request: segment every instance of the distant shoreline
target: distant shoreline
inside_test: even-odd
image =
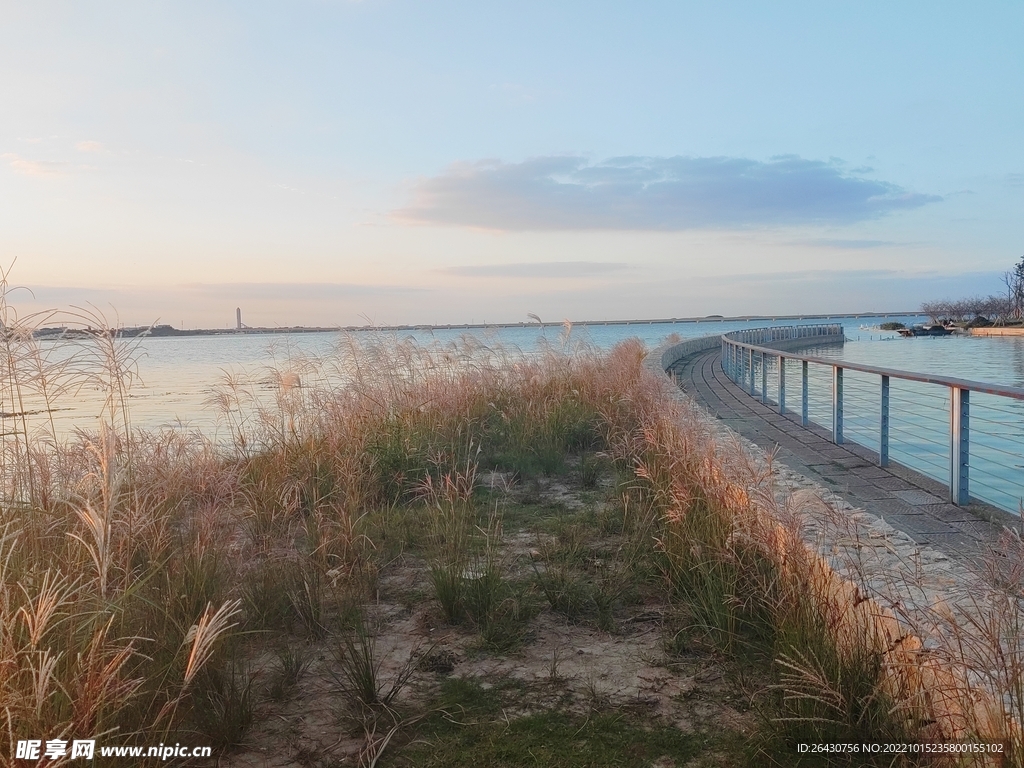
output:
[[[169,325],[141,326],[103,330],[48,327],[37,329],[33,334],[38,338],[82,338],[108,332],[124,338],[149,337],[154,338],[200,336],[288,334],[380,331],[386,332],[409,331],[463,330],[543,327],[561,327],[566,321],[527,321],[515,323],[492,323],[376,325],[321,327],[294,326],[290,327],[255,327],[212,329],[179,329]],[[569,321],[574,326],[618,326],[696,323],[712,323],[766,321],[820,320],[922,316],[920,312],[862,312],[857,313],[808,314],[804,315],[771,315],[767,314],[736,316],[713,315],[698,317],[621,320],[600,320]]]
[[[338,327],[296,327],[208,329],[180,329],[167,325],[105,329],[54,327],[46,327],[35,330],[32,334],[38,339],[57,338],[86,338],[104,334],[115,335],[122,338],[135,338],[139,337],[156,338],[176,337],[273,334],[288,333],[315,333],[338,332],[346,329]]]
[[[804,315],[766,315],[727,316],[713,315],[696,317],[620,320],[598,320],[568,321],[572,326],[618,326],[693,323],[704,323],[795,320],[842,319],[906,317],[925,316],[918,312],[888,312],[884,313],[862,312],[857,313],[808,314]],[[545,327],[559,327],[564,325],[566,321],[553,321],[547,322],[528,321],[515,323],[418,325],[345,327],[338,330],[350,331],[369,330],[448,330],[496,328]]]

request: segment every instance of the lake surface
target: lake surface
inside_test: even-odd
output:
[[[185,425],[218,440],[226,439],[226,425],[213,399],[228,377],[244,382],[258,396],[272,397],[277,388],[272,370],[285,373],[296,369],[296,358],[326,356],[347,337],[339,333],[231,335],[139,339],[133,353],[137,375],[127,390],[133,428],[155,429]],[[842,347],[821,347],[812,354],[909,371],[924,372],[1024,387],[1024,337],[992,338],[953,337],[905,339],[877,328],[882,321],[895,320],[910,324],[924,320],[920,317],[869,316],[831,320],[818,318],[801,321],[719,321],[573,326],[570,337],[605,350],[628,338],[638,338],[652,349],[672,334],[690,338],[748,328],[833,322],[841,324],[848,340]],[[975,394],[972,400],[972,495],[1016,512],[1024,489],[1024,407],[1024,403]],[[892,459],[948,482],[948,393],[943,387],[892,382]],[[425,343],[450,344],[468,335],[490,346],[501,346],[532,354],[544,345],[561,346],[564,332],[561,327],[518,327],[391,334]],[[878,450],[878,378],[847,371],[845,382],[847,438]],[[95,385],[59,399],[52,417],[59,435],[68,435],[76,428],[95,431],[103,415],[104,393]],[[831,424],[830,371],[811,369],[810,416],[825,427]],[[790,382],[799,382],[798,368],[786,371]],[[354,332],[354,339],[366,339],[370,332]],[[770,377],[769,394],[774,397],[774,377]],[[798,395],[789,394],[789,404],[798,403]],[[39,414],[33,422],[38,429],[44,417]]]
[[[229,377],[256,398],[273,399],[278,374],[301,370],[296,361],[304,357],[325,357],[348,337],[334,333],[198,336],[132,340],[135,373],[128,390],[132,427],[148,429],[183,426],[199,430],[216,440],[227,439],[227,425],[214,401]],[[905,339],[877,328],[885,320],[919,324],[923,317],[865,316],[854,318],[808,318],[803,321],[719,321],[573,326],[569,338],[606,350],[624,339],[637,338],[652,349],[673,333],[684,339],[768,326],[840,323],[848,339],[844,346],[819,347],[806,352],[881,367],[1024,387],[1024,338],[954,337]],[[1024,402],[977,394],[971,399],[972,495],[1005,509],[1018,511],[1024,487]],[[945,482],[949,481],[948,392],[942,387],[893,381],[891,395],[892,459]],[[451,345],[467,335],[486,345],[535,353],[545,345],[561,346],[565,332],[560,326],[405,332],[387,335],[428,344]],[[879,378],[847,371],[845,382],[847,438],[879,451]],[[69,435],[76,428],[95,431],[103,417],[104,392],[94,385],[56,399],[52,420],[58,435]],[[824,426],[831,426],[829,370],[811,368],[810,419]],[[41,414],[32,418],[29,429],[39,429],[49,417]],[[354,332],[351,337],[358,340],[388,332]],[[799,368],[787,369],[787,381],[799,382]],[[58,358],[62,352],[51,342],[41,343]],[[791,408],[797,408],[796,389],[787,398]],[[775,376],[769,376],[769,395],[774,397]],[[5,418],[4,431],[19,428]],[[3,411],[17,410],[4,403]]]
[[[841,347],[814,349],[813,355],[913,372],[924,372],[974,381],[1024,387],[1024,337],[972,337],[950,336],[883,340],[851,340]],[[1010,512],[1019,513],[1024,499],[1024,401],[972,392],[970,396],[969,434],[970,495]],[[950,473],[950,396],[948,387],[892,379],[890,394],[890,459],[948,484]],[[844,374],[844,432],[848,438],[877,452],[879,448],[880,399],[880,377],[847,370]],[[831,370],[812,366],[809,372],[810,418],[823,426],[831,427]],[[793,381],[799,381],[799,370],[792,366]]]
[[[224,428],[211,401],[227,377],[249,380],[258,391],[274,387],[271,369],[288,372],[297,358],[326,356],[347,337],[335,332],[303,334],[230,335],[146,338],[123,342],[134,346],[135,372],[128,394],[133,427],[151,429],[187,425],[215,437]],[[607,350],[624,339],[639,338],[651,349],[673,334],[690,338],[767,325],[814,324],[824,322],[841,322],[849,338],[869,342],[893,335],[868,328],[884,321],[879,316],[830,321],[823,318],[803,321],[720,321],[574,326],[569,337]],[[547,326],[460,330],[419,331],[385,335],[414,339],[422,343],[449,344],[469,335],[491,346],[502,346],[532,353],[544,345],[561,346],[564,328]],[[59,434],[67,434],[76,427],[94,431],[102,418],[105,395],[96,387],[88,387],[72,397],[60,398],[53,416]],[[353,332],[353,339],[366,339],[372,332]],[[919,318],[887,318],[915,323]]]

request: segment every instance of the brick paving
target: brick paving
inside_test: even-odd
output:
[[[816,425],[801,426],[798,414],[779,415],[776,405],[765,404],[745,392],[726,376],[720,364],[720,350],[715,349],[683,359],[671,369],[680,387],[712,415],[763,449],[775,451],[776,458],[791,469],[830,489],[852,505],[879,516],[892,526],[905,532],[920,545],[930,547],[953,557],[968,557],[986,549],[995,542],[1005,525],[1020,528],[1019,518],[977,501],[965,508],[951,504],[947,487],[912,470],[896,465],[879,468],[877,454],[855,444],[834,445],[830,432]]]

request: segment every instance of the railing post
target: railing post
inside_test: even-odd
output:
[[[954,386],[950,388],[950,427],[951,448],[950,487],[952,503],[963,507],[969,503],[969,390]]]
[[[833,364],[832,401],[832,413],[833,417],[832,422],[833,442],[838,445],[843,444],[843,369],[839,366]]]
[[[778,358],[778,411],[781,415],[785,413],[785,396],[786,392],[785,373],[785,359],[781,354]]]
[[[748,349],[749,371],[749,393],[752,397],[756,394],[755,385],[755,377],[754,354],[753,349]]]
[[[809,402],[808,371],[809,365],[806,360],[802,362],[802,384],[801,407],[801,424],[806,427],[809,423]]]
[[[767,357],[765,353],[761,351],[760,355],[761,371],[761,400],[762,404],[766,404],[768,402],[767,393]]]
[[[881,467],[887,467],[889,464],[889,431],[890,427],[889,412],[890,390],[890,377],[887,375],[881,375],[880,425],[880,438],[879,463]]]

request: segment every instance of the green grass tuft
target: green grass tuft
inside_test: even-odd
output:
[[[394,758],[394,765],[403,766],[459,768],[539,766],[546,768],[594,768],[612,766],[627,768],[647,768],[658,760],[672,760],[677,766],[708,752],[710,745],[704,737],[686,734],[674,727],[644,723],[623,712],[599,712],[581,716],[558,712],[545,712],[507,719],[503,715],[503,695],[509,692],[497,686],[485,690],[476,680],[450,679],[444,684],[438,712],[420,727],[415,741]]]

